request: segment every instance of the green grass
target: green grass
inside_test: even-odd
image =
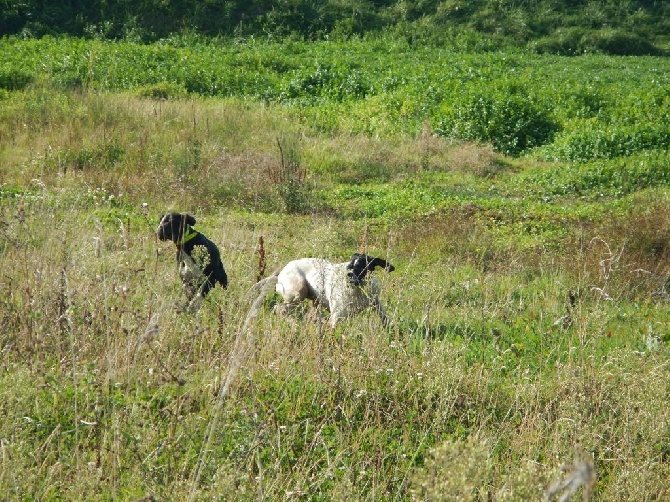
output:
[[[262,499],[337,500],[537,500],[576,458],[595,467],[592,500],[653,500],[668,497],[670,418],[667,410],[670,344],[667,279],[670,247],[666,148],[641,142],[634,153],[613,150],[610,157],[546,160],[566,144],[566,138],[510,158],[486,145],[436,135],[419,111],[421,91],[403,83],[398,115],[372,114],[392,98],[383,92],[349,103],[329,99],[304,103],[267,101],[256,96],[208,97],[183,94],[178,81],[152,91],[88,86],[69,90],[55,74],[3,95],[0,125],[0,188],[1,442],[0,493],[13,500],[136,499],[150,494],[160,500]],[[251,289],[259,272],[259,237],[263,237],[268,272],[299,256],[318,256],[341,261],[360,249],[386,258],[398,268],[393,274],[378,273],[383,301],[394,324],[388,333],[370,312],[330,329],[307,306],[294,317],[282,318],[270,312],[271,294],[255,313]],[[596,60],[531,57],[531,68],[553,76],[530,85],[531,95],[555,95],[553,113],[565,131],[583,127],[571,117],[587,113],[604,127],[627,128],[652,115],[649,95],[659,96],[659,118],[667,111],[661,85],[653,92],[639,83],[658,79],[663,59],[599,59],[601,83],[592,95],[568,85]],[[156,241],[154,232],[160,213],[172,209],[193,212],[199,228],[220,246],[230,279],[229,290],[215,289],[195,315],[177,312],[182,300],[172,245]],[[460,57],[469,64],[452,68],[452,83],[470,78],[468,68],[493,75],[528,64],[518,53]],[[367,116],[368,131],[344,126]],[[356,57],[359,41],[341,58]],[[237,60],[242,67],[251,54],[243,51]],[[403,71],[416,84],[420,72]],[[509,87],[490,86],[496,96]],[[295,49],[297,61],[307,45]]]

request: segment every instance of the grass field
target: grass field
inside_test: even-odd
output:
[[[212,500],[540,500],[574,492],[591,500],[663,500],[670,497],[670,335],[669,326],[670,170],[666,137],[670,103],[667,61],[662,58],[526,58],[519,54],[455,55],[462,63],[428,95],[434,73],[426,71],[422,80],[401,66],[405,82],[382,81],[362,63],[356,75],[376,90],[349,100],[334,92],[344,61],[314,90],[288,56],[263,46],[254,67],[284,68],[265,95],[198,96],[171,80],[105,88],[78,80],[70,88],[55,68],[27,75],[23,85],[6,84],[19,73],[17,52],[34,50],[12,40],[0,92],[0,274],[1,353],[0,491],[7,500]],[[393,274],[377,273],[392,326],[387,332],[371,311],[330,329],[309,306],[289,319],[272,314],[272,294],[255,311],[252,287],[259,278],[298,256],[320,256],[344,262],[356,250],[384,257],[397,267]],[[153,235],[160,215],[167,210],[187,211],[198,217],[197,227],[219,245],[231,283],[228,290],[215,289],[197,313],[185,313],[173,248]],[[503,121],[478,122],[481,113],[520,119],[520,123],[557,128],[518,149]],[[523,75],[546,75],[524,86],[536,107],[505,96],[524,76],[502,84],[495,79],[511,64]],[[238,48],[237,63],[248,76],[251,49]],[[311,65],[327,51],[319,45],[317,54],[298,54]],[[337,57],[361,57],[360,41]],[[95,42],[96,54],[119,46]],[[549,116],[542,111],[552,95],[555,103]],[[448,89],[465,91],[450,102]]]

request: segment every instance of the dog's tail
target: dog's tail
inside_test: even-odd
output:
[[[246,330],[251,320],[257,316],[262,307],[264,299],[276,284],[279,270],[277,270],[267,277],[258,282],[250,288],[249,293],[256,293],[255,299],[252,304],[251,308],[244,323],[243,330]]]
[[[278,269],[271,273],[267,278],[262,279],[252,286],[249,292],[258,292],[259,295],[266,295],[269,293],[270,289],[274,287],[277,283],[278,276],[280,269]]]

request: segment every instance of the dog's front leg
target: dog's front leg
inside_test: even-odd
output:
[[[371,300],[371,305],[380,318],[383,326],[387,330],[390,326],[390,322],[378,297],[376,297]]]
[[[331,329],[335,328],[337,323],[340,319],[340,313],[337,311],[332,311],[330,317],[329,322]]]

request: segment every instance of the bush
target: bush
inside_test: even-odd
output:
[[[634,33],[625,32],[621,30],[591,30],[580,27],[571,27],[564,29],[558,30],[553,34],[531,42],[532,49],[539,53],[548,53],[564,55],[573,55],[598,52],[613,55],[658,55],[661,51],[654,46],[651,42]]]
[[[598,159],[610,159],[627,156],[649,149],[662,148],[666,147],[670,141],[670,130],[667,126],[651,125],[637,125],[629,127],[598,127],[592,121],[587,120],[579,127],[557,138],[553,145],[547,147],[545,154],[548,159],[587,162]]]
[[[670,167],[665,152],[661,150],[651,150],[627,157],[588,163],[577,163],[567,166],[536,171],[516,178],[515,183],[527,193],[543,198],[550,195],[566,195],[581,196],[588,195],[598,197],[603,195],[621,196],[648,188],[670,186]]]
[[[652,43],[636,34],[619,30],[600,30],[590,34],[586,39],[587,46],[591,46],[600,52],[613,55],[626,55],[631,56],[652,55],[656,55],[660,52]]]
[[[551,142],[559,126],[552,118],[549,112],[534,104],[519,95],[500,94],[494,96],[479,94],[474,95],[464,103],[457,105],[453,115],[443,120],[438,127],[438,134],[449,136],[464,140],[491,143],[496,151],[509,155],[517,156],[528,149]]]
[[[137,95],[144,98],[148,98],[158,100],[165,100],[185,97],[187,94],[186,90],[180,85],[168,82],[161,82],[161,83],[140,87],[137,91]]]
[[[24,71],[16,69],[5,69],[0,71],[0,89],[13,90],[20,90],[24,89],[33,82],[33,76],[30,74]]]
[[[282,100],[286,102],[297,101],[305,103],[312,103],[322,101],[329,101],[342,102],[354,99],[362,99],[372,93],[372,87],[360,70],[319,63],[317,67],[297,70],[293,76],[283,88],[280,94]]]
[[[549,36],[543,37],[530,43],[530,47],[538,53],[543,54],[576,55],[583,52],[583,46],[582,41],[586,32],[583,28],[573,27],[559,30]]]
[[[299,137],[283,134],[276,140],[282,161],[279,165],[268,170],[268,176],[276,190],[277,194],[282,202],[282,209],[289,214],[297,214],[309,212],[310,206],[308,190],[305,184],[306,170],[301,164],[301,148]]]

